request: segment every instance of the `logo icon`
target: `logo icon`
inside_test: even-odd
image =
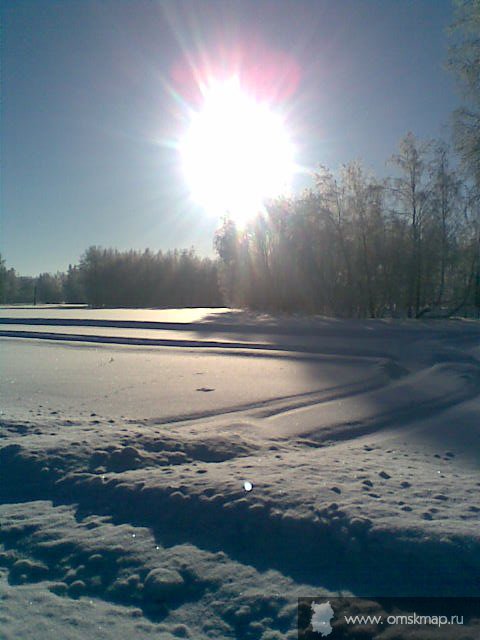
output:
[[[329,601],[321,603],[311,602],[311,609],[312,613],[311,620],[311,625],[313,632],[320,634],[322,637],[326,637],[332,633],[331,621],[334,616],[334,611]]]

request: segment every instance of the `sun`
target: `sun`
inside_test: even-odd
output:
[[[264,200],[289,192],[295,170],[294,147],[289,138],[284,121],[280,114],[274,112],[265,104],[260,103],[242,91],[238,78],[234,77],[227,81],[211,85],[204,93],[204,102],[201,110],[192,114],[187,130],[179,145],[183,169],[193,199],[212,215],[228,215],[241,225],[263,209]]]

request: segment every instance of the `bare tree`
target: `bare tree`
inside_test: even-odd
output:
[[[427,153],[430,147],[430,143],[418,142],[413,133],[409,132],[400,142],[399,153],[392,155],[392,161],[398,168],[401,174],[399,178],[394,179],[394,193],[401,208],[399,212],[409,217],[410,231],[410,253],[408,281],[408,297],[407,304],[409,317],[419,315],[422,298],[422,280],[423,258],[422,251],[423,235],[423,229],[429,196],[429,189],[425,181],[428,167]]]

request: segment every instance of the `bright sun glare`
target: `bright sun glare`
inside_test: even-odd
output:
[[[203,108],[192,115],[189,128],[180,143],[180,151],[184,170],[193,198],[209,212],[215,215],[227,214],[241,224],[261,210],[265,199],[288,193],[294,173],[294,148],[288,136],[282,117],[270,110],[268,106],[257,102],[242,91],[238,78],[234,77],[228,81],[211,86],[205,93]]]

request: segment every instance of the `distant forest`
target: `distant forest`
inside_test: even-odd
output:
[[[82,256],[78,265],[70,265],[67,272],[54,274],[44,273],[35,278],[18,276],[13,268],[7,269],[4,264],[0,263],[0,300],[5,303],[68,303],[72,304],[85,303],[93,307],[103,307],[222,306],[223,298],[218,285],[216,260],[198,257],[193,250],[160,252],[144,251],[121,251],[92,246]]]
[[[315,173],[312,188],[300,195],[268,202],[264,211],[240,229],[227,217],[214,237],[217,259],[199,258],[194,251],[138,252],[90,247],[67,273],[42,274],[35,278],[21,277],[0,259],[0,302],[86,303],[92,306],[156,307],[161,306],[231,306],[271,311],[297,311],[345,317],[399,317],[446,316],[456,314],[480,316],[480,63],[480,0],[458,0],[449,64],[463,88],[465,105],[453,114],[453,151],[444,142],[422,141],[407,133],[391,160],[394,177],[379,179],[367,172],[358,162],[347,165],[336,175],[321,166]]]

